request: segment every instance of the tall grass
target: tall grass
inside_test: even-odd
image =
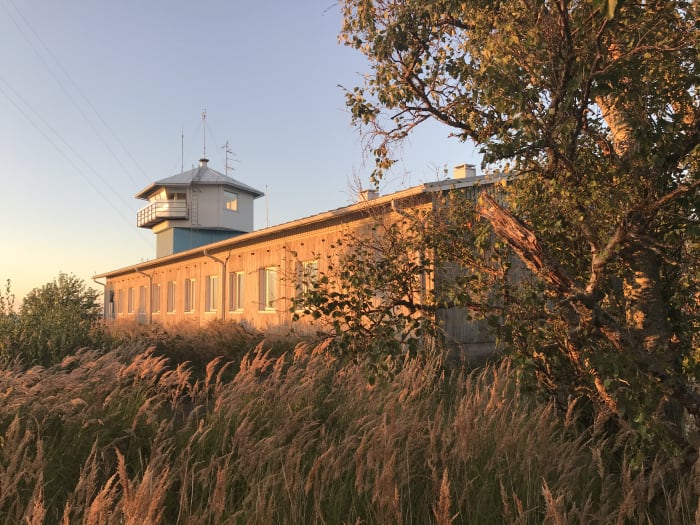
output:
[[[340,362],[322,345],[299,344],[289,353],[274,356],[264,341],[239,361],[215,357],[196,375],[186,363],[176,363],[138,337],[103,355],[87,349],[51,368],[0,369],[0,523],[126,524],[333,524],[654,523],[695,523],[700,486],[694,475],[660,459],[644,471],[635,471],[625,461],[625,435],[606,439],[593,428],[582,431],[573,422],[519,392],[516,376],[506,362],[474,371],[444,369],[437,357],[392,364],[392,375],[370,386],[362,366]]]

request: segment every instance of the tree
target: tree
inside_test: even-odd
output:
[[[38,365],[48,366],[57,362],[81,347],[94,345],[98,341],[101,307],[98,301],[99,294],[87,286],[84,281],[72,275],[60,273],[57,279],[29,292],[16,313],[9,311],[2,312],[3,322],[3,337],[0,341],[0,355],[12,359],[20,358],[27,365]],[[8,284],[7,298],[11,297]]]
[[[485,167],[511,173],[514,180],[506,191],[505,207],[484,195],[475,211],[530,270],[536,279],[522,282],[503,306],[503,338],[543,386],[563,405],[571,397],[588,401],[598,415],[608,415],[621,425],[636,429],[641,438],[686,447],[690,444],[678,417],[681,408],[695,418],[700,417],[700,398],[692,387],[698,378],[700,277],[697,212],[700,156],[700,30],[696,22],[700,9],[697,3],[683,1],[549,0],[343,0],[342,41],[367,55],[371,68],[364,84],[346,92],[354,121],[363,127],[376,163],[373,178],[377,182],[393,162],[392,149],[429,118],[448,125],[457,139],[478,143]]]
[[[365,227],[347,232],[332,244],[323,271],[305,276],[301,270],[293,279],[300,284],[291,306],[295,321],[306,315],[316,320],[328,336],[334,337],[337,353],[363,362],[372,374],[384,371],[387,356],[413,357],[426,351],[450,349],[450,341],[443,329],[440,313],[449,307],[478,310],[480,318],[497,319],[505,296],[510,288],[510,261],[502,246],[493,243],[486,225],[463,220],[465,216],[474,214],[475,201],[462,189],[431,193],[430,201],[416,206],[412,202],[404,209],[397,202],[371,210]],[[463,268],[465,263],[479,272],[466,272]]]
[[[365,362],[371,377],[386,370],[386,357],[406,354],[415,356],[422,348],[427,337],[438,337],[434,320],[435,304],[427,295],[425,282],[433,276],[433,262],[426,254],[422,236],[411,226],[422,213],[418,212],[398,221],[384,213],[377,214],[364,230],[348,232],[329,246],[333,253],[327,255],[326,268],[315,275],[300,275],[300,286],[291,308],[295,322],[304,314],[317,320],[328,336],[333,337],[338,354]]]

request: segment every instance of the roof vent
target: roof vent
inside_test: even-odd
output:
[[[209,159],[205,158],[200,158],[199,161],[199,166],[202,167],[207,167],[207,163],[209,162]]]
[[[453,177],[456,179],[460,179],[467,178],[476,177],[476,170],[475,165],[466,163],[458,165],[453,168]]]
[[[379,195],[379,191],[372,189],[364,189],[359,191],[359,202],[365,202],[370,201],[376,199]]]

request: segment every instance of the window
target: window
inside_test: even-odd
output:
[[[132,313],[134,312],[134,288],[130,287],[128,290],[127,309],[127,313],[131,314]]]
[[[224,191],[224,201],[225,209],[232,211],[238,211],[238,195],[235,193],[227,191]]]
[[[312,290],[314,284],[318,278],[318,260],[314,260],[312,261],[304,261],[299,264],[298,273],[297,294],[300,296]]]
[[[147,289],[146,286],[140,286],[139,289],[139,305],[138,310],[139,314],[145,314],[146,310],[146,293]]]
[[[245,275],[244,272],[231,272],[229,275],[229,298],[228,302],[229,306],[229,311],[242,311],[244,308],[244,279]]]
[[[114,319],[115,317],[115,294],[114,290],[109,290],[108,295],[109,299],[108,306],[106,312],[107,318],[110,319]]]
[[[167,285],[167,313],[175,313],[175,304],[176,281],[170,281]]]
[[[275,303],[277,299],[277,267],[268,267],[260,270],[260,310],[275,310]]]
[[[119,314],[123,314],[124,312],[124,290],[120,289],[117,293],[117,313]]]
[[[205,308],[206,312],[213,312],[217,311],[218,299],[218,275],[211,275],[206,278],[206,285]]]
[[[196,285],[196,281],[193,279],[185,279],[185,287],[184,291],[185,295],[185,306],[184,308],[185,312],[195,312]]]
[[[151,288],[151,313],[160,313],[160,284],[153,284]]]

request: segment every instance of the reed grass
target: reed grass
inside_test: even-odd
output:
[[[390,364],[391,374],[371,385],[361,364],[337,360],[326,344],[299,344],[282,354],[264,341],[245,339],[255,347],[241,358],[211,357],[199,373],[186,363],[171,358],[151,339],[135,335],[107,353],[84,349],[52,368],[0,368],[0,523],[55,524],[373,524],[696,523],[700,483],[695,474],[660,456],[644,471],[633,470],[625,456],[625,436],[602,436],[595,427],[583,430],[549,406],[537,402],[519,391],[517,377],[506,360],[472,371],[444,366],[437,356]]]

